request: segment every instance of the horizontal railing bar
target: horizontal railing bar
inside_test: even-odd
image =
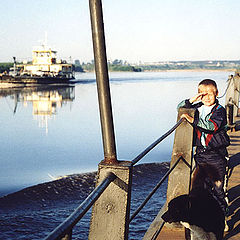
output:
[[[146,204],[152,196],[157,190],[161,185],[174,169],[180,161],[181,159],[182,161],[183,157],[180,157],[175,163],[166,173],[154,188],[152,191],[143,202],[139,207],[133,214],[130,218],[129,222],[131,222],[135,217],[142,209]]]
[[[230,78],[229,77],[227,81],[228,83],[228,84],[223,95],[219,97],[216,98],[218,99],[223,98],[226,94],[231,82],[231,81],[232,78],[234,82],[234,80],[235,80],[233,76],[232,76],[230,80]]]
[[[116,175],[111,172],[104,178],[104,179],[92,192],[79,206],[71,215],[45,238],[45,240],[52,240],[59,239],[64,236],[71,231],[71,230],[77,223],[85,214],[91,207],[96,201],[108,186],[115,178],[116,180]]]
[[[133,166],[134,165],[140,160],[150,151],[158,144],[168,136],[182,123],[184,119],[182,117],[172,128],[159,138],[149,146],[142,152],[136,157],[131,161],[131,165]]]

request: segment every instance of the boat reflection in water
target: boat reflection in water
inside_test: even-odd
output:
[[[28,104],[32,104],[32,112],[34,119],[38,121],[38,126],[45,129],[47,135],[48,131],[48,120],[56,117],[57,111],[64,105],[73,102],[75,98],[75,87],[67,85],[49,85],[51,86],[43,85],[38,86],[18,88],[10,88],[0,89],[0,97],[5,97],[9,96],[14,99],[15,103],[13,113],[15,114],[17,112],[17,108],[18,102],[22,102],[26,108]]]

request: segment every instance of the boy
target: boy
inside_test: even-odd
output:
[[[228,155],[226,147],[230,144],[230,141],[226,131],[227,129],[227,123],[226,110],[219,104],[217,99],[218,93],[217,85],[215,81],[210,79],[203,79],[198,86],[198,94],[191,98],[183,101],[178,106],[178,108],[182,107],[189,108],[195,108],[196,110],[194,118],[186,114],[182,114],[181,118],[185,118],[188,122],[192,124],[194,128],[194,145],[196,145],[196,152],[194,157],[197,167],[204,172],[212,173],[211,179],[205,179],[210,182],[213,193],[218,201],[225,214],[227,205],[225,199],[223,187],[225,173],[227,164],[226,157]]]

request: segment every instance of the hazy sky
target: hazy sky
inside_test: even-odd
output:
[[[240,60],[240,19],[239,14],[240,0],[102,0],[103,8],[107,54],[108,60],[120,59],[132,62],[141,62],[176,60]],[[0,44],[0,62],[7,61],[12,61],[12,56],[22,59],[31,58],[32,47],[41,43],[47,31],[49,45],[54,47],[58,52],[58,56],[69,60],[69,56],[82,62],[90,61],[93,57],[90,21],[88,0],[0,0],[0,27],[1,31]]]

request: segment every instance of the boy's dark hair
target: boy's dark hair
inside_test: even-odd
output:
[[[211,85],[215,87],[217,90],[217,85],[215,81],[211,79],[206,79],[202,80],[199,84],[199,86],[202,85]]]
[[[201,81],[198,86],[203,85],[207,86],[211,85],[211,86],[215,87],[217,93],[218,91],[217,85],[215,81],[211,79],[205,79]]]

